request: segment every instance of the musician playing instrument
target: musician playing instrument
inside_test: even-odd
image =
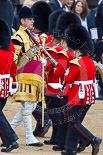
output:
[[[34,25],[33,34],[38,37],[40,42],[39,43],[44,47],[46,47],[48,43],[52,40],[52,37],[47,33],[48,31],[48,18],[51,12],[51,9],[46,2],[42,1],[37,1],[37,2],[33,4],[32,9],[31,7],[33,14],[37,17],[33,20],[35,20]],[[42,102],[39,102],[36,108],[33,112],[32,114],[33,116],[36,120],[37,121],[36,126],[33,132],[34,136],[44,136],[46,134],[50,127],[52,123],[46,111],[46,107],[45,106],[45,110],[42,109],[44,108],[44,107],[42,103],[44,103],[45,98],[43,94],[44,94],[44,90],[43,92],[42,90]],[[45,111],[44,116],[44,127],[43,124],[43,119],[42,114],[43,116],[43,112],[44,110]],[[45,80],[46,82],[47,76],[46,72],[45,74],[44,72],[45,78],[46,76]],[[42,52],[41,55],[43,56]],[[43,81],[42,84],[44,83]],[[42,89],[43,90],[43,86]]]
[[[19,86],[18,85],[18,90],[14,95],[12,101],[12,102],[16,102],[21,101],[22,105],[22,107],[18,113],[14,116],[14,118],[11,123],[12,128],[15,130],[15,129],[23,120],[26,133],[26,145],[31,146],[42,146],[43,144],[38,141],[34,136],[32,132],[32,113],[34,109],[35,109],[38,102],[41,101],[41,92],[42,86],[41,67],[40,57],[41,58],[40,52],[34,53],[33,57],[29,61],[29,53],[28,52],[33,44],[30,39],[28,35],[24,30],[26,27],[30,30],[29,31],[33,28],[34,19],[32,18],[34,17],[32,12],[31,9],[25,6],[26,7],[21,8],[19,12],[20,26],[19,30],[16,33],[12,38],[16,51],[16,53],[18,56],[17,64],[19,65],[18,68],[19,66],[17,77],[18,82]],[[27,64],[24,63],[26,62],[22,60],[24,64],[24,66],[23,67],[20,63],[23,63],[19,60],[21,60],[23,56],[23,58],[27,58]],[[40,71],[39,73],[37,72]],[[37,80],[38,78],[38,82]]]
[[[72,49],[76,50],[76,58],[71,61],[70,62],[70,69],[68,75],[65,76],[65,80],[68,84],[72,84],[71,91],[67,104],[69,108],[68,109],[68,117],[69,121],[68,122],[68,126],[65,144],[64,148],[66,149],[61,152],[62,155],[68,154],[66,155],[76,155],[77,149],[78,139],[82,140],[83,150],[90,144],[92,145],[92,155],[96,155],[99,151],[99,146],[102,140],[101,138],[96,137],[81,124],[87,112],[91,105],[95,103],[95,97],[94,82],[96,73],[96,69],[95,65],[93,61],[90,57],[93,51],[93,43],[88,32],[87,31],[83,26],[76,24],[77,25],[72,24],[66,31],[66,39],[68,47],[72,48]]]

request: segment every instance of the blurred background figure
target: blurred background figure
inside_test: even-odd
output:
[[[52,10],[53,11],[59,9],[65,9],[65,7],[67,0],[50,0],[50,2],[48,3]]]
[[[71,11],[75,2],[75,0],[67,0],[66,5],[66,9],[67,7],[66,11]]]
[[[28,0],[24,0],[23,5],[23,7],[26,6],[30,8],[32,7],[32,6],[35,2],[36,1]]]
[[[88,17],[88,22],[89,20],[88,25],[89,23],[88,27],[90,31],[92,39],[93,39],[95,49],[94,51],[94,55],[95,59],[97,62],[98,63],[102,63],[103,65],[103,1],[100,0],[98,3],[99,5],[97,7],[92,10],[91,11]],[[103,75],[101,74],[102,72],[103,71],[99,72],[97,70],[97,80],[99,84],[100,88],[99,86],[99,98],[97,99],[103,99],[103,82],[102,77]],[[94,31],[95,33],[97,35],[94,35]]]
[[[87,17],[89,12],[88,11],[88,5],[86,1],[87,0],[77,0],[74,5],[72,11],[78,15],[81,21],[81,25],[84,26],[88,31]]]

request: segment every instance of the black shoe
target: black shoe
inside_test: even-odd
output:
[[[33,135],[36,136],[40,137],[44,137],[44,136],[48,131],[51,125],[52,125],[52,121],[49,119],[47,123],[46,122],[43,128],[42,125],[38,123],[37,124],[35,130],[33,131]]]
[[[56,151],[60,151],[64,150],[64,147],[59,145],[55,146],[53,146],[53,150]]]
[[[43,146],[43,143],[39,142],[37,143],[27,144],[27,146],[35,146],[39,147]]]
[[[12,142],[8,147],[4,148],[1,149],[1,152],[9,152],[13,150],[13,149],[17,149],[19,146],[17,142]]]
[[[51,140],[46,140],[45,139],[44,144],[49,145],[54,145],[58,144],[54,141],[50,139]]]
[[[94,140],[93,138],[91,145],[92,145],[92,155],[94,155],[98,154],[99,150],[99,145],[101,144],[102,140],[101,138],[95,137],[94,136]]]
[[[60,153],[63,155],[76,155],[76,151],[66,150],[64,150]]]
[[[43,128],[41,128],[40,133],[39,131],[38,136],[43,137],[44,137],[44,136],[48,131],[51,125],[52,125],[52,121],[49,119],[47,123],[45,124]]]
[[[81,144],[80,144],[78,148],[77,149],[77,153],[79,153],[85,150],[86,147]]]

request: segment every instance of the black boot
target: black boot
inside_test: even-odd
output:
[[[13,142],[5,148],[3,148],[2,147],[1,152],[9,152],[13,150],[13,149],[17,149],[19,146],[17,142]]]
[[[57,144],[56,141],[57,128],[59,126],[56,124],[57,125],[53,124],[52,136],[51,136],[50,140],[46,140],[45,139],[44,144],[49,145],[56,145]]]
[[[98,137],[94,137],[91,143],[92,147],[92,155],[94,155],[98,154],[99,150],[99,145],[101,144],[102,140],[102,139]]]
[[[56,151],[60,151],[64,150],[64,147],[61,145],[56,145],[58,146],[53,146],[53,150]]]
[[[41,126],[43,125],[37,122],[35,130],[33,132],[34,136],[43,137],[44,137],[44,136],[48,131],[51,125],[52,125],[52,121],[49,119],[44,125],[44,127]]]

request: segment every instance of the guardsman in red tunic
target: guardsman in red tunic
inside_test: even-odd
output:
[[[51,54],[54,59],[58,64],[57,66],[63,63],[64,64],[63,67],[64,71],[63,72],[66,70],[64,69],[67,64],[67,60],[72,60],[73,58],[69,53],[69,52],[66,48],[64,38],[63,40],[64,34],[63,36],[65,28],[72,22],[77,22],[78,20],[80,24],[80,22],[79,18],[74,14],[69,12],[69,13],[64,12],[66,11],[57,10],[59,11],[55,11],[50,15],[49,20],[50,21],[49,25],[50,35],[51,33],[54,37],[54,38],[53,42],[48,45],[47,49],[50,55]],[[48,78],[46,93],[46,101],[49,115],[52,120],[53,124],[53,128],[52,135],[50,139],[51,140],[45,140],[44,143],[49,145],[52,144],[56,144],[56,139],[58,126],[60,119],[60,112],[58,112],[61,106],[62,107],[64,104],[64,100],[65,100],[66,103],[67,101],[66,99],[61,100],[61,99],[56,96],[60,93],[60,88],[58,89],[53,87],[53,85],[58,84],[62,84],[64,76],[64,74],[63,74],[60,76],[59,76],[54,73],[55,69],[55,66],[53,62],[53,64],[47,59],[47,64],[45,67],[45,71],[49,71]],[[61,28],[63,29],[58,29],[60,28],[58,22],[59,19],[61,19],[62,15],[65,20],[64,27]],[[62,58],[61,57],[65,59],[63,62],[58,58]],[[70,20],[70,17],[72,16],[74,20]],[[51,45],[54,44],[53,48]],[[59,34],[60,31],[62,35]],[[50,46],[50,48],[49,49],[48,47]]]
[[[39,1],[34,4],[33,5],[31,9],[32,9],[33,13],[36,18],[33,20],[35,21],[34,24],[34,31],[33,29],[34,37],[35,35],[38,39],[38,42],[43,46],[45,47],[51,42],[52,38],[48,33],[48,18],[51,12],[52,12],[51,9],[47,3],[42,1],[43,2]],[[38,136],[43,137],[48,131],[52,123],[46,111],[46,110],[45,108],[44,119],[44,127],[42,127],[42,102],[39,102],[36,108],[33,112],[32,114],[35,119],[36,119],[37,123],[36,122],[36,127],[33,132],[34,136]],[[42,53],[41,54],[42,56]]]
[[[95,65],[93,61],[90,57],[93,51],[93,44],[89,34],[86,29],[82,26],[77,24],[77,25],[72,24],[66,31],[66,39],[68,47],[72,48],[72,49],[76,50],[76,58],[70,61],[70,67],[69,74],[65,76],[65,82],[69,84],[72,84],[71,91],[67,104],[69,108],[68,111],[68,117],[69,121],[68,122],[68,126],[65,144],[64,148],[66,149],[61,152],[62,155],[76,155],[77,149],[78,139],[82,141],[83,148],[84,148],[90,144],[92,145],[92,155],[96,155],[99,151],[99,146],[102,140],[101,138],[96,137],[81,124],[87,112],[91,105],[95,103],[95,81],[96,69]]]
[[[68,121],[65,108],[66,108],[66,105],[70,91],[70,86],[66,84],[64,91],[62,95],[63,96],[63,100],[59,99],[61,100],[58,102],[62,102],[61,108],[59,107],[58,110],[59,111],[61,109],[60,118],[59,118],[57,130],[56,139],[57,146],[53,146],[53,150],[58,151],[63,150],[66,136],[67,125],[68,125],[67,121]],[[73,54],[75,53],[74,50],[70,49],[69,48],[69,52],[67,49],[64,49],[58,52],[58,59],[57,57],[58,64],[53,72],[55,76],[55,77],[60,78],[62,77],[63,81],[64,79],[64,75],[67,68],[69,68],[69,61],[72,60],[75,55]],[[56,29],[60,31],[57,31],[56,30],[54,34],[56,35],[56,32],[59,32],[58,33],[58,38],[62,38],[63,40],[64,36],[64,31],[67,27],[68,26],[73,23],[80,23],[80,18],[79,20],[78,16],[73,13],[69,12],[70,13],[66,12],[63,12],[58,18],[57,22]],[[65,40],[64,43],[62,39],[62,46],[63,46],[67,47],[66,46]],[[59,46],[58,45],[57,49],[62,48],[64,48]],[[54,78],[51,78],[52,82]],[[63,22],[64,24],[64,25],[62,24]],[[53,90],[56,91],[56,90],[57,89]],[[59,106],[59,103],[58,105]]]
[[[16,79],[15,79],[17,71],[17,66],[15,62],[16,58],[15,49],[12,42],[11,41],[11,36],[10,29],[7,23],[7,22],[2,19],[0,19],[0,136],[2,140],[2,146],[5,146],[5,148],[3,148],[2,147],[1,152],[9,152],[19,147],[18,143],[16,141],[18,138],[14,131],[12,129],[3,112],[4,111],[2,111],[6,103],[7,99],[8,98],[10,93],[12,94],[16,92],[17,88],[16,85],[17,87]]]

